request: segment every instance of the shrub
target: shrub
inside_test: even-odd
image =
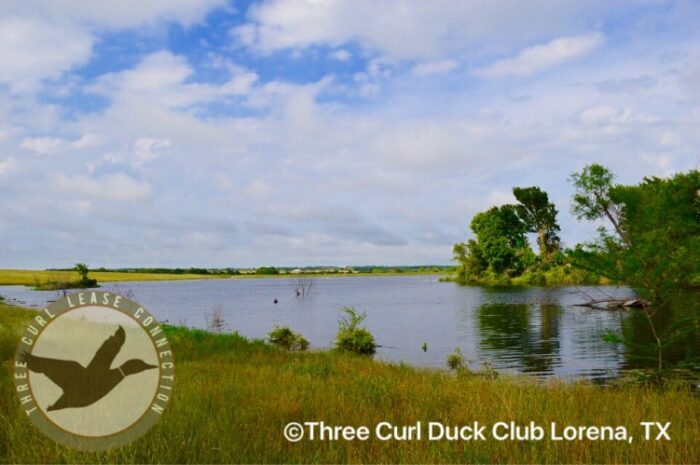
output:
[[[366,313],[359,313],[352,307],[345,307],[341,309],[348,317],[341,317],[339,324],[339,328],[334,342],[337,349],[341,351],[354,353],[364,355],[373,355],[376,351],[377,345],[373,335],[365,328],[358,327],[358,325],[364,321],[366,317]]]
[[[277,268],[273,267],[260,267],[255,270],[255,274],[262,275],[276,275],[280,274],[279,270]]]
[[[268,334],[268,339],[270,343],[289,351],[302,351],[307,349],[310,343],[301,334],[293,332],[289,327],[285,326],[281,327],[276,325]]]
[[[462,351],[459,347],[454,350],[452,354],[448,355],[447,359],[447,363],[448,367],[452,370],[458,371],[467,368],[467,363]]]

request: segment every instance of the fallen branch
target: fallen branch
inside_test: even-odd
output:
[[[575,304],[575,306],[584,307],[589,307],[593,308],[605,305],[608,308],[626,309],[627,308],[644,308],[650,306],[650,302],[639,298],[608,298],[604,299],[591,300],[581,304]]]

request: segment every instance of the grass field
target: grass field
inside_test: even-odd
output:
[[[14,270],[2,269],[0,272],[0,285],[24,285],[33,286],[38,283],[42,284],[51,281],[76,281],[80,279],[80,275],[74,271],[27,270]],[[119,272],[90,272],[89,276],[100,282],[131,281],[150,281],[173,280],[212,279],[223,277],[218,275],[184,274],[135,273]]]
[[[57,445],[34,429],[18,405],[9,372],[17,337],[32,312],[0,303],[0,440],[0,461],[16,463],[298,463],[465,463],[700,463],[700,397],[682,388],[659,389],[640,386],[598,387],[585,383],[538,383],[523,377],[501,377],[497,379],[382,363],[357,357],[329,352],[287,353],[258,341],[249,341],[237,335],[220,335],[174,327],[168,332],[176,359],[177,382],[173,400],[160,422],[140,440],[123,448],[101,453],[81,453]],[[476,442],[384,442],[374,439],[363,442],[323,442],[303,440],[295,444],[286,442],[281,434],[286,423],[320,420],[336,425],[372,426],[384,420],[398,425],[437,421],[455,425],[479,421],[484,424],[505,421],[548,423],[554,421],[564,425],[627,425],[636,440],[631,444],[611,441],[539,442],[482,441]],[[642,421],[671,422],[672,442],[643,442],[638,424]]]
[[[147,273],[133,272],[109,272],[91,271],[89,274],[90,278],[96,279],[98,283],[105,282],[140,281],[200,280],[205,279],[245,279],[268,278],[281,278],[294,279],[300,277],[341,277],[364,276],[393,276],[417,274],[445,274],[438,272],[409,272],[401,273],[393,272],[371,273],[327,273],[261,275],[256,274],[224,275]],[[0,285],[22,285],[33,286],[54,282],[66,282],[79,280],[80,276],[76,271],[26,270],[20,270],[0,269]]]

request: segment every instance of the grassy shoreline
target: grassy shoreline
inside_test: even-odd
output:
[[[208,275],[200,274],[178,274],[156,273],[126,272],[98,271],[92,271],[88,274],[99,283],[106,282],[155,281],[199,280],[214,279],[247,279],[280,278],[295,279],[301,277],[317,278],[334,277],[381,276],[426,275],[447,275],[447,272],[425,271],[368,273],[364,272],[352,273],[310,273],[288,274],[244,274],[234,275],[212,274]],[[0,285],[15,285],[36,286],[51,282],[64,282],[77,281],[81,276],[75,271],[29,270],[0,269]]]
[[[291,353],[233,334],[213,334],[198,330],[173,327],[167,331],[175,354],[177,382],[171,406],[159,423],[145,437],[124,448],[96,454],[73,451],[50,442],[32,427],[15,398],[10,370],[18,335],[34,312],[0,303],[0,415],[4,424],[0,431],[0,463],[88,462],[93,463],[315,463],[388,463],[474,463],[478,462],[547,463],[696,463],[700,455],[700,398],[683,388],[660,389],[641,386],[597,387],[585,382],[568,383],[557,381],[537,383],[526,377],[500,377],[494,380],[481,376],[456,375],[442,370],[414,368],[325,351]],[[288,443],[281,434],[285,424],[292,421],[322,421],[335,425],[369,425],[371,430],[378,422],[389,421],[400,426],[437,420],[452,425],[464,425],[476,420],[487,426],[499,421],[548,425],[552,421],[562,425],[622,425],[628,427],[636,442],[586,441],[499,442],[492,439],[475,442],[422,441],[414,442],[353,441]],[[640,421],[672,421],[672,442],[642,442]]]

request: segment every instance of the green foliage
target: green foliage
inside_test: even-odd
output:
[[[618,333],[612,330],[608,329],[602,334],[601,339],[605,342],[607,342],[613,344],[622,344],[624,341],[623,337]]]
[[[81,281],[86,281],[88,280],[88,276],[89,270],[88,265],[84,263],[77,263],[74,268],[80,275],[81,277]]]
[[[78,272],[80,276],[80,280],[76,283],[68,283],[73,284],[66,287],[68,288],[73,287],[78,288],[82,288],[97,287],[97,280],[88,278],[89,269],[88,265],[84,263],[78,263],[74,266],[74,270]]]
[[[511,279],[532,271],[543,271],[552,265],[561,264],[560,240],[558,234],[560,228],[556,220],[557,210],[549,200],[547,194],[537,186],[513,189],[519,204],[493,207],[483,212],[477,213],[472,219],[470,227],[477,238],[455,244],[453,248],[453,259],[458,263],[456,280],[465,283],[487,283],[493,285],[509,285]],[[528,243],[526,233],[537,233],[540,256],[536,255]],[[538,276],[532,276],[533,283],[541,283],[545,280]]]
[[[580,218],[593,219],[607,218],[613,227],[613,233],[601,228],[596,241],[578,246],[573,255],[576,264],[614,280],[627,283],[658,306],[670,299],[674,291],[691,284],[692,280],[700,271],[700,173],[696,170],[664,179],[653,177],[644,179],[640,184],[632,186],[612,185],[613,176],[608,170],[598,165],[591,165],[578,174],[571,175],[578,190],[574,198],[574,211]]]
[[[281,327],[276,325],[268,334],[268,339],[270,343],[289,351],[303,351],[307,349],[310,343],[301,334],[293,332],[289,327],[285,326]]]
[[[359,313],[352,307],[343,307],[342,310],[347,316],[340,319],[339,326],[334,343],[337,349],[343,352],[349,352],[364,355],[373,355],[376,351],[377,345],[373,335],[365,328],[358,326],[366,319],[366,312]]]
[[[467,362],[461,349],[461,348],[457,347],[452,354],[448,355],[447,360],[447,364],[450,369],[456,371],[463,370],[467,369]]]
[[[560,228],[557,222],[557,210],[553,203],[549,202],[548,195],[537,186],[523,188],[515,187],[512,192],[519,203],[515,208],[518,215],[527,228],[528,232],[537,233],[537,241],[541,257],[544,262],[550,262],[555,254],[560,249],[560,239],[558,235]]]
[[[610,190],[614,176],[611,171],[599,164],[592,164],[587,166],[579,173],[572,173],[570,180],[577,189],[573,199],[572,212],[580,219],[585,219],[592,220],[599,219],[611,213],[615,213],[616,209],[614,203],[610,198]]]
[[[515,205],[504,205],[499,207],[493,207],[474,216],[471,223],[471,227],[477,238],[476,244],[481,256],[491,270],[497,273],[503,273],[507,271],[512,274],[516,274],[524,269],[524,265],[521,259],[521,250],[528,247],[525,235],[527,231],[526,226],[517,215]]]
[[[592,220],[605,218],[612,224],[613,232],[600,227],[598,240],[578,246],[573,254],[574,262],[579,266],[629,285],[653,305],[653,309],[645,305],[642,310],[657,345],[658,370],[664,367],[663,349],[669,338],[677,337],[661,324],[671,301],[681,288],[689,286],[700,272],[700,172],[695,170],[668,178],[646,178],[636,186],[612,185],[613,175],[601,165],[589,165],[580,173],[574,173],[571,177],[577,189],[573,210],[581,218]]]
[[[274,267],[260,267],[255,270],[255,274],[262,275],[276,275],[280,273],[278,269]]]

